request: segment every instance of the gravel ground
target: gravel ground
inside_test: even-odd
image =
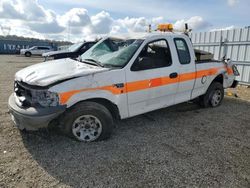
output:
[[[40,61],[40,58],[28,58],[16,56],[2,56],[0,58],[0,161],[0,187],[250,187],[250,103],[245,95],[238,98],[226,97],[222,105],[217,108],[202,109],[195,104],[187,103],[156,111],[118,122],[113,135],[110,140],[94,143],[84,144],[65,137],[54,131],[43,131],[27,133],[22,133],[12,126],[7,107],[7,100],[12,91],[14,73],[20,69]],[[250,89],[244,88],[249,97]]]
[[[250,102],[250,86],[245,86],[239,85],[238,87],[234,88],[230,88],[225,91],[227,91],[227,95],[241,99],[245,100],[246,101]]]

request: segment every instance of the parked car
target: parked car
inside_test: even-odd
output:
[[[197,62],[192,44],[189,38],[185,34],[165,33],[148,33],[132,36],[116,36],[104,38],[76,60],[68,59],[55,60],[51,63],[41,63],[23,69],[16,73],[14,92],[9,99],[9,107],[11,116],[17,127],[21,129],[34,130],[50,126],[57,126],[66,134],[80,141],[87,142],[102,140],[110,137],[114,126],[114,119],[123,119],[127,118],[194,99],[198,99],[200,104],[204,107],[216,107],[220,105],[224,96],[224,88],[234,87],[238,84],[234,77],[239,74],[235,66],[229,61],[201,61]]]
[[[21,55],[26,55],[24,56],[29,57],[33,55],[41,55],[46,52],[52,51],[53,49],[51,47],[47,46],[34,46],[28,49],[21,49],[20,52]]]
[[[64,50],[49,52],[45,53],[42,55],[45,59],[45,61],[52,60],[56,59],[69,58],[75,59],[81,55],[85,52],[95,44],[97,43],[93,41],[91,42],[82,42],[74,44],[67,49],[68,50]]]

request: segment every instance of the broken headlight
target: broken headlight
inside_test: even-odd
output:
[[[235,76],[239,76],[240,75],[238,70],[236,66],[237,65],[232,65],[233,72]]]
[[[39,104],[44,107],[54,106],[58,106],[59,104],[59,99],[58,94],[53,92],[47,91],[35,91],[34,93],[33,91],[32,97],[34,102]]]

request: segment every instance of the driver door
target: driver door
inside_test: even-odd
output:
[[[31,52],[33,55],[37,55],[38,53],[38,47],[34,47]]]
[[[148,43],[144,47],[131,67],[131,69],[126,72],[127,81],[126,90],[127,88],[128,101],[129,115],[132,116],[140,114],[157,109],[169,106],[174,104],[174,99],[177,91],[178,81],[178,75],[176,71],[176,67],[172,66],[172,61],[170,49],[168,43],[167,39],[160,39]]]

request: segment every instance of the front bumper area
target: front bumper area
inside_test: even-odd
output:
[[[22,51],[21,49],[20,54],[20,55],[24,55],[26,51]]]
[[[41,128],[46,128],[52,120],[56,118],[66,110],[66,106],[62,106],[43,108],[36,108],[32,107],[26,108],[22,108],[17,105],[15,101],[15,96],[13,93],[9,98],[8,105],[12,120],[16,126],[17,127],[22,130],[24,129],[29,130],[37,130]]]

